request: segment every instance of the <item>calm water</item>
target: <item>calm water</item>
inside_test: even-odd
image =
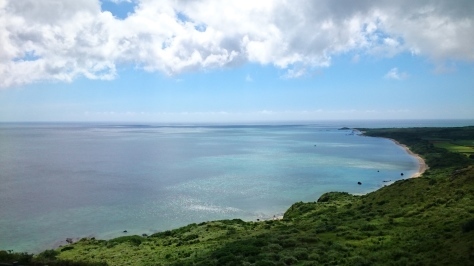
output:
[[[67,238],[91,236],[107,238],[123,235],[122,230],[128,230],[128,234],[150,233],[174,228],[194,222],[233,218],[252,220],[280,215],[293,203],[299,201],[315,201],[322,194],[329,191],[345,191],[353,193],[366,193],[384,185],[383,180],[398,180],[402,171],[407,177],[417,171],[417,162],[402,149],[386,139],[349,135],[350,131],[337,130],[342,126],[386,126],[379,123],[353,125],[325,122],[312,125],[268,126],[152,126],[93,124],[0,124],[0,249],[12,249],[16,251],[36,251],[59,244]]]

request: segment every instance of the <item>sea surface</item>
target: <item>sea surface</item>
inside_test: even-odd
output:
[[[418,170],[417,160],[390,140],[361,136],[351,130],[338,130],[342,127],[393,127],[470,125],[472,121],[441,121],[380,121],[336,122],[326,121],[302,124],[230,125],[177,125],[86,123],[0,123],[0,249],[34,252],[64,244],[67,238],[97,237],[105,239],[124,235],[147,234],[176,228],[187,224],[213,220],[239,218],[245,220],[268,219],[280,215],[296,201],[316,201],[324,192],[339,191],[361,194],[376,190],[391,181],[410,176]]]

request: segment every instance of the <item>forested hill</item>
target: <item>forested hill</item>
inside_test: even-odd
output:
[[[425,159],[430,168],[421,178],[401,180],[363,196],[355,196],[341,192],[325,193],[316,202],[296,203],[288,209],[282,220],[251,222],[236,220],[215,221],[195,224],[149,236],[127,236],[106,241],[89,238],[85,238],[75,243],[53,250],[47,250],[37,255],[0,252],[0,261],[7,262],[17,260],[24,265],[226,265],[421,265],[474,265],[474,161],[473,156],[474,127],[456,128],[361,129],[368,136],[391,138],[405,144]]]

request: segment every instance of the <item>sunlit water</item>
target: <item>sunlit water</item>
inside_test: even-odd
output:
[[[339,130],[335,124],[325,123],[313,125],[293,126],[151,126],[92,124],[0,124],[0,248],[34,252],[63,243],[65,239],[90,236],[109,238],[124,235],[123,230],[127,230],[129,234],[145,234],[176,228],[190,223],[221,219],[238,218],[249,220],[263,219],[282,214],[292,204],[299,201],[316,201],[321,194],[330,191],[346,191],[352,193],[365,193],[386,185],[383,181],[400,179],[402,171],[407,178],[418,170],[417,160],[389,140],[353,135],[351,131]]]

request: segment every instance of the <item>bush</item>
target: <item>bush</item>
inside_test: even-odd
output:
[[[295,257],[291,256],[286,256],[288,257],[284,257],[280,260],[283,262],[287,265],[292,265],[297,263],[298,261]]]
[[[61,252],[62,252],[74,249],[74,247],[72,246],[67,246],[63,248],[62,247]]]
[[[356,256],[349,259],[348,260],[348,265],[359,266],[367,266],[371,265],[370,261],[363,257],[359,256]]]
[[[3,250],[0,250],[0,261],[6,261],[10,260],[10,255],[7,251]]]
[[[372,231],[377,230],[377,227],[375,225],[371,224],[364,224],[361,228],[362,231]]]
[[[0,262],[10,262],[17,261],[21,264],[29,264],[31,261],[33,257],[33,255],[25,252],[21,253],[12,253],[11,249],[10,251],[0,250]]]
[[[308,252],[306,248],[296,248],[293,253],[295,257],[299,260],[307,260],[309,256],[308,257]]]
[[[113,246],[117,244],[127,242],[135,246],[139,246],[142,243],[143,237],[137,236],[138,235],[134,235],[132,236],[125,236],[116,238],[109,241],[108,245],[108,247],[110,243],[112,247]]]
[[[263,248],[264,250],[274,252],[278,252],[282,250],[283,248],[278,244],[273,243]]]
[[[189,235],[188,235],[184,237],[183,238],[184,241],[188,241],[193,240],[199,237],[197,234],[191,234]]]
[[[230,264],[236,261],[235,255],[234,257],[232,254],[228,254],[225,256],[223,256],[218,259],[218,264],[221,265],[225,265]]]
[[[465,233],[469,232],[473,230],[474,230],[474,218],[467,221],[467,222],[462,225],[462,231]]]
[[[275,264],[275,263],[269,260],[262,260],[257,262],[256,261],[255,266],[274,266]]]
[[[59,253],[58,251],[51,249],[50,250],[46,250],[42,252],[39,255],[38,253],[38,257],[46,259],[54,260]]]
[[[297,246],[298,242],[293,239],[285,239],[287,240],[282,240],[280,243],[280,245],[284,248],[288,248]]]

